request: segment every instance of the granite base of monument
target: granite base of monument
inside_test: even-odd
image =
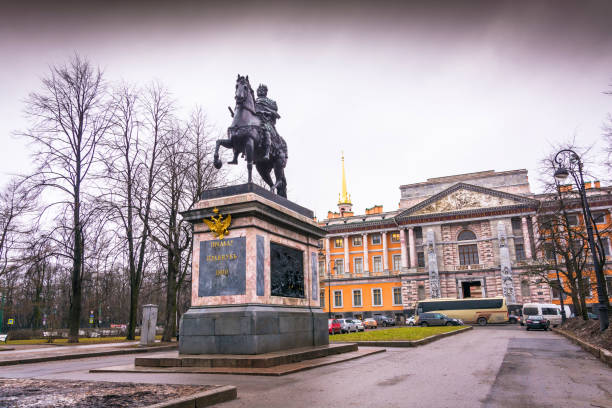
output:
[[[193,209],[182,214],[186,219],[194,224],[194,237],[192,267],[192,291],[191,308],[182,316],[180,324],[179,354],[259,354],[295,348],[329,344],[327,318],[320,306],[318,276],[318,241],[326,234],[314,221],[311,211],[254,184],[249,183],[206,191]]]
[[[271,305],[230,305],[224,306],[192,307],[182,318],[179,340],[179,349],[181,354],[259,354],[299,347],[316,346],[328,344],[328,326],[326,314],[319,310],[311,310],[306,308]]]

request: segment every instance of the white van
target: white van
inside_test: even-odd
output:
[[[527,319],[528,316],[542,316],[546,319],[549,320],[551,325],[555,327],[561,324],[562,318],[561,320],[560,305],[549,304],[528,303],[523,305],[523,319]]]

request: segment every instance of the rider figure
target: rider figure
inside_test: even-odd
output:
[[[280,118],[278,111],[277,103],[273,100],[267,97],[268,89],[266,85],[260,84],[257,90],[257,97],[255,104],[256,111],[262,119],[264,127],[264,132],[263,147],[265,153],[263,159],[269,160],[271,141],[271,136],[273,133],[277,135],[275,127],[276,120]]]

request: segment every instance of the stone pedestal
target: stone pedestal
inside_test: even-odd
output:
[[[299,347],[328,345],[327,317],[320,308],[317,262],[318,240],[326,234],[314,221],[311,211],[253,184],[244,184],[206,191],[194,209],[183,213],[184,217],[194,224],[194,236],[192,266],[192,292],[191,307],[182,317],[180,327],[179,354],[259,354]],[[202,220],[220,216],[223,221],[232,216],[228,232],[221,240]]]
[[[141,326],[141,332],[140,345],[145,346],[155,344],[156,326],[157,322],[158,306],[154,304],[148,304],[143,306],[143,316]]]

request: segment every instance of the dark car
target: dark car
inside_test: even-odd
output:
[[[336,319],[328,319],[328,322],[329,334],[340,334],[342,331],[340,322]]]
[[[543,329],[544,331],[549,330],[550,326],[550,321],[541,316],[537,315],[539,316],[527,316],[525,319],[524,323],[526,327],[526,330],[535,329]]]
[[[377,321],[378,327],[385,326],[395,326],[395,320],[387,316],[383,315],[374,315],[373,318]]]
[[[423,327],[432,326],[446,326],[463,325],[463,322],[459,319],[451,318],[441,313],[420,313],[415,324]]]
[[[509,323],[513,324],[520,323],[521,323],[522,326],[521,320],[521,316],[516,314],[509,314]]]

